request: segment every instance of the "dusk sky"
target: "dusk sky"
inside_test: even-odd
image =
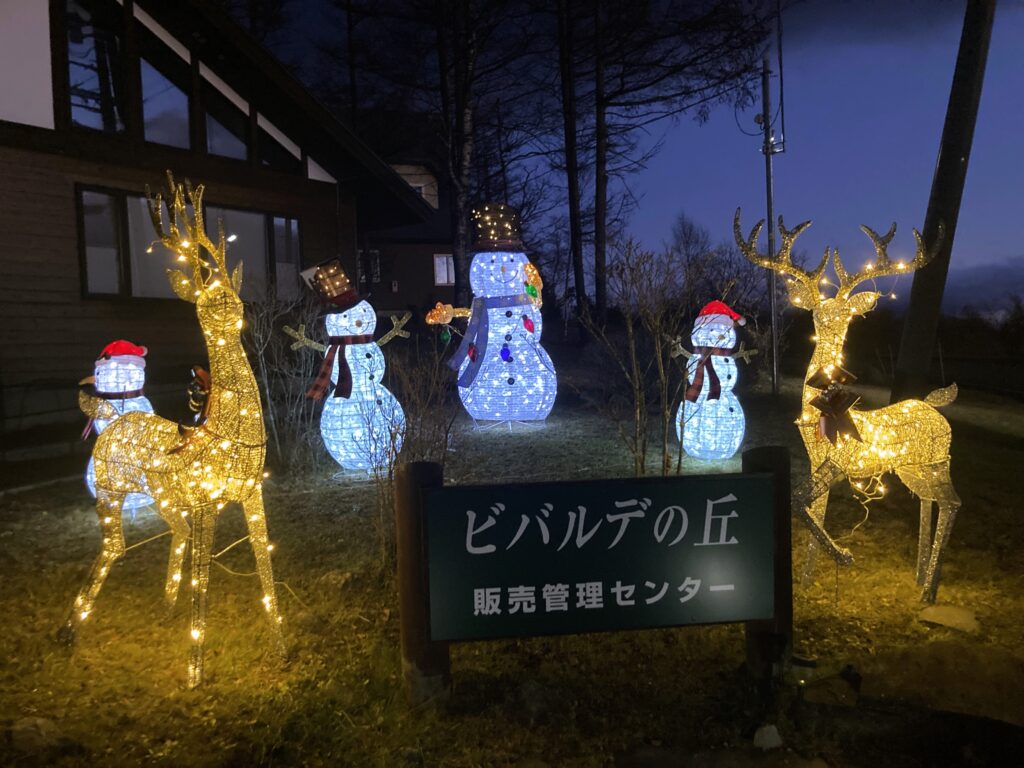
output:
[[[838,245],[846,258],[859,265],[873,251],[858,225],[863,223],[883,233],[894,219],[899,226],[892,254],[910,255],[914,246],[911,228],[923,225],[962,27],[964,2],[952,0],[878,0],[867,2],[804,0],[783,11],[786,124],[786,153],[775,155],[775,209],[791,226],[805,218],[815,221],[798,245],[817,257],[826,245]],[[1003,0],[997,8],[980,109],[951,264],[953,270],[994,263],[1024,266],[1021,220],[1024,209],[1024,2]],[[710,230],[714,239],[731,238],[732,214],[741,205],[746,230],[765,215],[764,163],[759,138],[742,134],[730,107],[722,107],[702,126],[688,119],[663,129],[664,147],[653,163],[630,182],[641,201],[631,223],[631,232],[653,248],[669,238],[674,219],[680,210]],[[745,130],[758,130],[752,119],[759,108],[736,115]],[[773,100],[778,101],[778,81],[773,81]]]
[[[861,264],[873,251],[858,226],[863,223],[883,233],[894,220],[899,226],[890,254],[908,256],[914,247],[911,227],[922,228],[962,29],[965,0],[783,0],[786,152],[775,156],[775,208],[791,225],[808,218],[815,223],[801,238],[797,247],[817,256],[826,245],[838,246],[850,263]],[[997,8],[981,103],[953,254],[947,300],[959,290],[953,310],[965,303],[983,304],[987,284],[1002,295],[1024,294],[1024,247],[1019,224],[1024,210],[1024,0],[1001,0]],[[759,105],[737,114],[731,107],[716,107],[707,123],[699,124],[689,117],[652,126],[648,143],[663,142],[662,149],[646,169],[626,179],[638,202],[627,231],[651,249],[666,243],[680,210],[709,230],[714,240],[731,239],[732,212],[741,205],[746,229],[765,215],[764,165],[759,137],[746,135],[739,128],[755,133]],[[301,59],[308,55],[308,40],[332,26],[322,0],[304,0],[304,13],[292,20],[297,32],[286,58]],[[773,102],[778,107],[778,79],[773,77]],[[896,289],[904,296],[910,284]]]

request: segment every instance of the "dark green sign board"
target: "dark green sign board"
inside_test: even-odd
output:
[[[426,493],[430,628],[432,640],[463,640],[546,635],[757,620],[773,617],[773,534],[772,477],[769,473],[488,486],[464,486],[435,489]]]

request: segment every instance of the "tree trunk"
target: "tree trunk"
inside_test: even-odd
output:
[[[607,156],[609,139],[606,110],[602,32],[603,12],[601,0],[596,0],[594,8],[595,104],[595,195],[594,218],[594,274],[596,311],[599,322],[604,323],[607,316],[607,276],[606,271],[608,184]]]
[[[568,6],[569,0],[559,0],[558,9],[559,56],[561,89],[561,95],[569,214],[570,250],[574,282],[574,290],[577,319],[586,311],[587,302],[583,256],[583,240],[577,140],[577,122],[575,80],[573,61],[574,50],[572,20]]]
[[[996,0],[968,0],[962,34],[923,231],[923,240],[928,247],[934,247],[941,225],[945,235],[932,261],[914,275],[895,373],[891,399],[894,403],[909,397],[923,397],[929,389],[928,375],[936,341],[938,322],[963,191],[981,94],[995,8]]]
[[[470,295],[468,278],[469,264],[467,245],[469,238],[469,194],[474,128],[472,100],[472,88],[476,52],[475,37],[469,17],[470,13],[469,3],[465,0],[450,3],[442,0],[436,4],[436,41],[439,69],[443,121],[447,132],[448,156],[448,175],[453,191],[451,218],[455,300],[457,305],[469,307]]]

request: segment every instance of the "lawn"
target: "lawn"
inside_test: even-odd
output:
[[[1024,464],[1024,408],[1015,401],[967,392],[946,412],[954,427],[953,477],[964,503],[949,545],[938,603],[971,609],[980,624],[973,633],[922,622],[913,570],[917,538],[917,503],[900,487],[865,511],[847,491],[834,492],[829,523],[857,559],[842,570],[821,559],[812,582],[795,593],[795,654],[818,665],[791,669],[776,711],[760,713],[741,667],[744,645],[741,625],[454,645],[452,652],[454,687],[448,705],[411,710],[403,697],[395,578],[380,558],[374,482],[349,478],[272,476],[266,487],[266,503],[290,660],[284,665],[270,652],[251,551],[245,541],[218,556],[211,576],[206,685],[197,691],[185,691],[187,598],[168,614],[161,601],[168,542],[162,521],[146,510],[125,527],[130,544],[142,542],[115,567],[72,654],[53,638],[99,546],[99,533],[91,500],[81,483],[68,482],[0,497],[0,611],[5,620],[0,642],[0,726],[43,717],[54,738],[27,758],[9,727],[0,744],[0,763],[36,760],[42,764],[462,766],[573,766],[683,764],[679,755],[747,746],[754,730],[767,717],[777,724],[793,759],[838,765],[916,765],[916,743],[879,742],[881,720],[927,737],[935,709],[1024,727],[1024,529],[1015,475]],[[628,476],[633,463],[611,422],[570,398],[561,398],[544,428],[478,431],[457,420],[446,468],[449,484]],[[780,401],[754,389],[741,395],[748,417],[747,447],[782,442],[792,449],[794,479],[807,470],[793,422],[799,393],[789,381]],[[241,511],[227,509],[216,532],[218,552],[245,536]],[[1021,730],[994,725],[999,736],[971,753],[984,763],[1020,737]],[[739,471],[739,458],[708,466],[684,459],[683,471]],[[793,543],[797,577],[808,537],[797,524]]]

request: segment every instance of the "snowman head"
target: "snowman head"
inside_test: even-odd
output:
[[[694,324],[691,336],[692,343],[696,346],[730,348],[736,345],[737,338],[735,329],[732,320],[708,319],[699,316]]]
[[[119,393],[142,389],[145,382],[145,364],[146,347],[136,345],[124,340],[118,340],[107,345],[95,363],[94,372],[96,390],[102,393]]]
[[[372,334],[376,327],[376,312],[367,300],[363,300],[342,312],[326,314],[326,326],[328,333],[332,336],[363,335]]]
[[[526,279],[524,268],[529,263],[525,254],[518,251],[485,251],[476,253],[471,264],[470,283],[474,294],[481,296],[494,296],[513,295],[523,292]]]
[[[735,324],[744,325],[745,319],[723,302],[719,301],[712,301],[703,307],[695,321],[691,335],[691,341],[696,346],[719,348],[732,348],[736,343],[737,339],[735,329]]]

